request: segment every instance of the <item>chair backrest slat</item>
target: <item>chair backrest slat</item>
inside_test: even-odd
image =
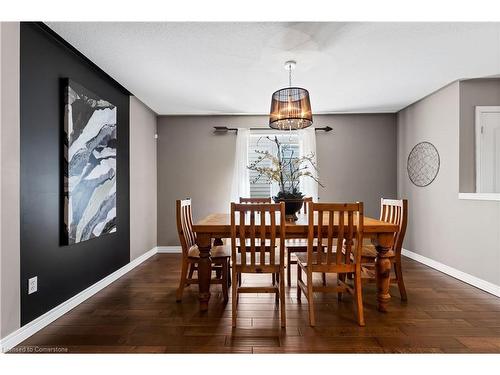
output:
[[[250,214],[250,249],[251,263],[254,264],[255,262],[256,239],[255,236],[256,232],[255,223],[255,212],[251,211]]]
[[[261,203],[272,203],[272,201],[271,197],[263,198],[250,198],[240,197],[239,200],[240,203],[263,204]]]
[[[261,209],[259,212],[260,214],[260,218],[264,217],[264,220],[260,220],[260,264],[263,265],[265,264],[265,252],[266,254],[265,247],[266,238],[265,223],[265,211]]]
[[[322,244],[323,238],[323,219],[324,213],[322,210],[318,211],[318,223],[317,242],[318,246],[317,247],[318,258],[318,262],[322,262],[323,257],[324,249],[320,244]]]
[[[408,215],[408,201],[405,199],[397,200],[381,198],[381,209],[380,220],[391,223],[397,225],[399,228],[398,232],[395,233],[395,238],[393,247],[393,251],[400,256],[403,243],[407,225]]]
[[[246,265],[246,246],[247,242],[246,240],[245,233],[246,217],[245,212],[241,211],[239,213],[239,239],[241,255],[242,263],[244,265]],[[236,240],[233,242],[236,243]]]
[[[334,230],[334,216],[330,214],[329,215],[328,227],[327,240],[327,247],[326,251],[327,255],[326,257],[326,261],[328,264],[332,263],[336,262],[331,258],[334,254],[333,250]],[[319,246],[323,247],[322,243],[318,243],[318,247]]]
[[[312,260],[313,264],[339,265],[351,263],[351,253],[354,253],[355,262],[359,263],[361,259],[361,249],[363,237],[363,203],[311,203],[309,206],[309,226],[308,245],[307,249],[308,253],[308,259]],[[314,240],[316,237],[318,242],[316,259],[314,257]],[[315,224],[314,221],[316,217],[318,230],[316,234],[314,228]],[[322,244],[325,234],[326,236],[325,240]],[[326,254],[323,254],[323,248]],[[336,242],[336,246],[332,245]]]
[[[189,249],[196,244],[196,235],[193,229],[193,225],[191,203],[191,199],[186,199],[182,200],[176,200],[176,219],[177,229],[182,250],[183,256],[186,257],[188,256]]]
[[[273,211],[270,215],[270,219],[271,229],[269,234],[270,240],[270,264],[276,264],[275,253],[274,249],[275,244],[276,232],[275,227],[276,229],[276,216],[274,210]],[[265,214],[266,213],[262,212],[261,216],[264,216]],[[283,261],[283,257],[279,258]],[[283,207],[284,209],[284,203],[282,203]],[[285,215],[281,215],[282,217]],[[284,227],[283,225],[283,229],[284,231]]]
[[[302,199],[303,203],[303,204],[299,212],[301,214],[307,215],[308,213],[308,204],[313,201],[313,198],[311,197],[305,197]]]
[[[348,229],[347,236],[345,240],[346,245],[345,246],[346,250],[345,251],[346,254],[345,263],[348,264],[351,262],[351,256],[352,248],[354,244],[354,211],[349,211],[347,212],[348,218]]]
[[[261,266],[270,266],[279,265],[278,261],[282,262],[284,254],[285,224],[285,216],[284,203],[274,204],[267,203],[259,204],[244,204],[231,203],[231,243],[233,260],[237,255],[237,243],[240,243],[241,265],[248,267],[252,267],[256,270]],[[277,244],[277,236],[278,230],[280,239],[279,246],[279,259],[277,259],[274,249]],[[250,218],[250,222],[245,221],[246,216]],[[266,251],[266,246],[270,246],[270,251]],[[247,256],[248,252],[250,256],[247,260]],[[279,223],[276,221],[279,216]],[[247,242],[250,246],[246,246]],[[259,254],[258,258],[255,254]],[[237,223],[237,216],[239,219]]]

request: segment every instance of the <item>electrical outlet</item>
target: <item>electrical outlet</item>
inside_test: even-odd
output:
[[[37,278],[36,276],[31,278],[28,281],[28,294],[31,294],[37,292]]]

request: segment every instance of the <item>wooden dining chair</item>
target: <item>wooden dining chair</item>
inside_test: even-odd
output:
[[[343,292],[347,292],[354,295],[357,321],[360,326],[365,326],[363,311],[361,273],[361,250],[363,242],[363,203],[309,203],[307,252],[297,254],[297,297],[299,301],[303,292],[308,300],[309,310],[309,321],[311,326],[315,326],[314,297],[314,292],[337,292],[340,300]],[[336,286],[313,286],[313,273],[334,273],[338,274]],[[346,281],[346,274],[353,274],[354,278],[352,287]],[[315,240],[319,243],[324,243],[327,245],[318,247],[316,253],[314,249]],[[302,279],[302,273],[306,273],[306,283]],[[337,251],[337,249],[344,249],[344,251]],[[317,225],[314,221],[317,217]]]
[[[394,243],[392,250],[391,262],[394,266],[394,271],[395,277],[390,279],[391,284],[397,284],[399,289],[400,295],[402,301],[407,301],[407,295],[403,279],[401,256],[401,252],[407,225],[408,217],[408,202],[406,199],[396,200],[381,198],[380,220],[398,225],[399,229],[395,234]],[[374,282],[376,274],[375,269],[375,260],[377,256],[377,252],[375,246],[371,244],[365,243],[362,249],[362,256],[361,260],[363,268],[363,281]]]
[[[272,203],[272,199],[271,197],[259,198],[250,198],[240,197],[239,199],[239,203],[256,204],[263,204]],[[279,276],[277,275],[273,275],[272,278],[273,285],[275,284],[277,279],[279,282]],[[239,274],[238,277],[237,281],[241,287],[241,285],[242,280]],[[266,250],[269,251],[270,249],[269,245],[269,241],[266,241]],[[257,247],[261,244],[257,243]],[[238,247],[238,253],[240,250],[238,245]]]
[[[181,275],[176,297],[177,302],[182,301],[183,289],[191,284],[198,284],[198,278],[193,278],[194,272],[198,272],[198,262],[200,257],[200,253],[196,241],[196,234],[193,230],[191,199],[176,200],[176,214],[177,228],[182,250],[182,260]],[[230,254],[230,246],[213,246],[211,250],[212,271],[215,271],[215,276],[211,280],[211,284],[222,284],[222,289],[224,301],[228,302],[228,292],[230,272],[229,270]]]
[[[274,285],[265,287],[240,286],[236,281],[232,285],[232,325],[236,328],[238,295],[242,293],[275,293],[280,303],[281,317],[281,326],[285,328],[286,322],[285,309],[284,270],[285,211],[284,203],[275,204],[241,204],[231,203],[231,224],[232,278],[236,280],[238,274],[260,274],[264,273],[273,274],[279,274],[279,286]],[[271,250],[277,246],[280,250],[274,251],[266,251],[265,240],[269,240]],[[237,241],[241,245],[238,253],[236,245]]]
[[[240,203],[250,203],[254,204],[267,203],[272,203],[272,201],[271,197],[263,198],[248,198],[240,197],[239,200]]]

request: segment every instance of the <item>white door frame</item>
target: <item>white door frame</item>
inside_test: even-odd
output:
[[[476,174],[476,193],[481,193],[481,146],[481,130],[480,121],[482,113],[500,113],[500,106],[475,106],[475,142]]]

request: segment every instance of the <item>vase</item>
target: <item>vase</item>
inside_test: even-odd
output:
[[[284,202],[285,204],[285,217],[287,221],[298,221],[297,212],[299,212],[303,205],[303,200],[300,198],[280,198],[274,197],[273,200],[277,203]]]

